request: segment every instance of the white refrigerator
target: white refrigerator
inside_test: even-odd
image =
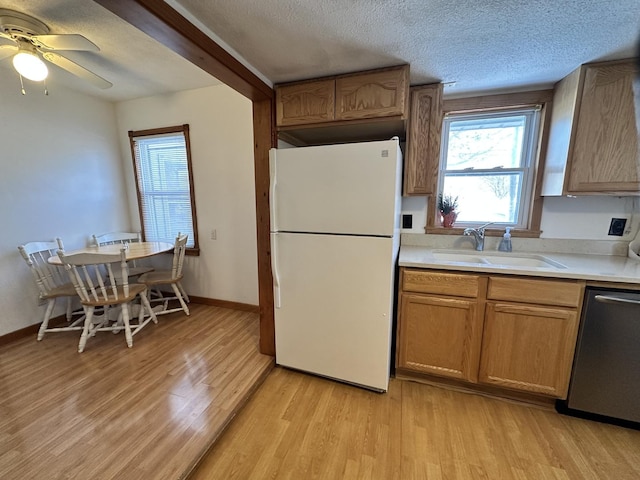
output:
[[[398,251],[402,160],[398,140],[270,150],[271,259],[274,287],[276,364],[379,391],[387,391],[390,372],[395,270]]]

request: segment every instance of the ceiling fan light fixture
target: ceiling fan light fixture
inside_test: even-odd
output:
[[[28,79],[34,81],[42,81],[48,76],[48,69],[45,63],[34,53],[23,51],[21,51],[14,56],[12,61],[15,69],[19,74]]]

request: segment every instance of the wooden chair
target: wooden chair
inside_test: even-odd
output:
[[[69,281],[64,269],[48,263],[48,258],[56,254],[58,249],[63,249],[62,240],[58,238],[53,242],[30,242],[17,247],[32,273],[39,291],[39,301],[46,302],[46,307],[43,319],[37,335],[38,342],[49,332],[61,332],[81,330],[83,318],[79,318],[74,321],[73,316],[83,314],[82,310],[76,312],[72,312],[72,304],[77,295],[74,287]],[[49,321],[58,298],[66,298],[66,325],[57,327],[49,327]]]
[[[179,232],[174,244],[174,252],[171,270],[159,270],[141,275],[137,281],[159,292],[160,285],[170,285],[175,295],[171,297],[162,296],[161,298],[155,298],[150,301],[155,302],[164,302],[165,309],[155,314],[160,315],[176,312],[182,310],[189,316],[190,312],[186,302],[190,302],[189,298],[181,284],[183,276],[182,272],[188,235],[181,235]],[[181,308],[168,309],[168,300],[179,300]]]
[[[115,254],[93,253],[86,253],[66,254],[60,249],[58,255],[68,272],[72,283],[83,307],[86,316],[78,348],[79,353],[83,352],[88,338],[94,336],[97,331],[111,331],[116,333],[124,328],[126,342],[129,348],[133,346],[133,336],[137,333],[152,320],[157,324],[157,319],[146,296],[147,288],[144,284],[129,284],[129,269],[126,259],[126,249],[124,245],[120,252]],[[138,324],[130,324],[130,315],[129,304],[138,297],[142,303],[139,307]],[[115,322],[109,311],[113,307],[119,307],[120,311]],[[100,317],[93,318],[97,307],[103,307]],[[123,282],[116,282],[116,271]],[[148,315],[145,319],[145,309]]]
[[[92,235],[93,243],[98,246],[117,244],[137,243],[142,241],[141,234],[138,232],[112,232],[100,235]],[[136,263],[136,261],[130,261],[129,276],[134,277],[154,270],[154,268]]]

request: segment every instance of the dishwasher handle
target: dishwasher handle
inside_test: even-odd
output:
[[[640,299],[636,300],[607,295],[595,295],[594,299],[598,302],[605,303],[616,303],[631,304],[640,305]]]

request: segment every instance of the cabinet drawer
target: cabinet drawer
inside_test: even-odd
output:
[[[528,303],[569,307],[578,307],[582,298],[584,286],[582,282],[528,279],[493,277],[489,277],[487,298],[493,300],[498,300]]]
[[[423,293],[430,293],[473,298],[478,297],[479,277],[475,275],[458,274],[434,272],[426,270],[403,270],[402,285],[402,290]]]

